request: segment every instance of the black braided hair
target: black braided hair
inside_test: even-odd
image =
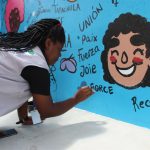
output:
[[[13,51],[24,52],[35,47],[35,46],[39,46],[41,49],[43,53],[45,46],[44,44],[46,39],[49,38],[55,43],[55,42],[59,42],[63,44],[65,43],[65,35],[64,30],[59,21],[55,19],[43,19],[41,20],[30,26],[29,26],[25,32],[15,33],[17,32],[9,32],[4,34],[0,34],[0,51]]]

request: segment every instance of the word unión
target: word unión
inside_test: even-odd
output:
[[[86,19],[81,23],[83,24],[79,24],[79,28],[82,33],[85,29],[86,29],[91,26],[98,17],[100,13],[103,9],[100,3],[99,4],[92,12],[87,18],[88,19]]]

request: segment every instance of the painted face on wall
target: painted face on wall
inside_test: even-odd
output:
[[[146,45],[140,41],[139,42],[141,34],[130,32],[128,34],[124,34],[120,33],[118,37],[113,36],[111,39],[111,40],[116,42],[116,45],[113,47],[109,49],[107,57],[108,61],[108,69],[111,76],[115,81],[117,83],[125,87],[130,88],[137,86],[142,82],[145,76],[150,64],[150,62],[149,58],[146,58],[146,54],[147,48],[146,50]]]

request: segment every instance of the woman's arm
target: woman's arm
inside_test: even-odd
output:
[[[75,95],[75,96],[69,99],[62,102],[53,103],[51,96],[47,96],[38,94],[34,94],[33,92],[32,96],[33,94],[33,98],[36,104],[36,106],[41,116],[41,119],[45,119],[46,118],[58,116],[66,112],[76,105],[77,104],[82,101],[83,101],[93,94],[93,92],[91,88],[87,87],[85,88],[83,88],[79,89],[79,90]]]
[[[92,89],[89,87],[81,88],[75,95],[75,96],[69,99],[62,102],[53,103],[50,93],[50,82],[49,73],[46,69],[34,66],[28,66],[24,68],[21,74],[21,75],[29,84],[30,88],[30,92],[31,92],[37,108],[41,116],[41,119],[43,119],[60,115],[64,113],[73,107],[80,102],[86,99],[93,94]]]
[[[18,113],[19,120],[21,120],[27,117],[28,115],[28,110],[27,112],[28,106],[28,102],[25,102],[20,108],[19,107],[17,111]]]
[[[28,102],[25,102],[19,109],[18,107],[18,111],[17,109],[18,113],[19,121],[15,123],[18,124],[22,123],[24,125],[32,125],[33,123],[31,117],[28,116]]]

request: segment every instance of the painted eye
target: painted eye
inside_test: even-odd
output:
[[[139,48],[137,48],[133,53],[134,55],[138,53],[142,55],[144,55],[144,50],[143,50]]]
[[[112,50],[111,53],[111,55],[117,54],[115,55],[119,56],[119,52],[116,50]]]

